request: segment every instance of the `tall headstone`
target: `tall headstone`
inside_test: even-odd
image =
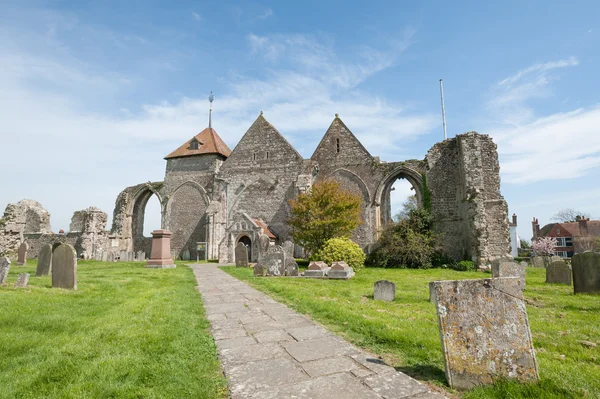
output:
[[[554,261],[551,265],[546,268],[546,283],[551,283],[571,285],[572,283],[572,271],[571,266],[567,264],[562,260],[558,261]]]
[[[293,258],[294,254],[294,243],[288,240],[283,243],[283,247],[286,254],[288,256],[292,258]]]
[[[7,257],[0,257],[0,285],[5,283],[10,269],[11,262],[9,258]]]
[[[592,252],[587,252],[580,254],[575,254],[572,259],[572,268],[574,291],[575,294],[580,293],[600,293],[600,255]]]
[[[394,283],[386,280],[380,280],[374,283],[374,299],[377,300],[392,302],[395,300],[396,291],[396,287]]]
[[[52,246],[49,244],[45,244],[41,249],[38,258],[38,263],[36,271],[36,276],[45,276],[49,275],[51,269],[52,261]]]
[[[172,233],[166,230],[156,230],[152,232],[152,248],[150,258],[147,262],[145,267],[152,268],[175,268],[176,266],[171,256],[170,240]]]
[[[281,246],[276,246],[269,249],[267,253],[263,256],[262,263],[268,276],[281,276],[285,275],[285,252]]]
[[[15,284],[15,288],[26,288],[28,284],[30,275],[29,273],[20,273]]]
[[[18,258],[16,262],[17,265],[23,265],[26,263],[27,259],[27,252],[29,248],[27,243],[23,242],[19,247],[18,252]]]
[[[261,261],[263,256],[268,252],[270,245],[270,241],[269,237],[265,234],[261,234],[259,237],[258,244],[258,262],[260,262]]]
[[[52,284],[53,288],[77,289],[77,255],[75,249],[70,244],[61,244],[54,249],[52,256]]]
[[[488,279],[430,282],[434,290],[447,380],[452,388],[464,390],[480,385],[490,384],[501,379],[511,379],[523,382],[535,381],[539,379],[529,324],[519,278],[510,277]]]
[[[526,286],[526,268],[515,262],[511,260],[496,260],[491,264],[492,277],[496,278],[501,277],[519,277],[522,290],[524,290]]]
[[[242,242],[238,242],[235,249],[235,259],[236,267],[248,267],[248,251],[246,245]]]

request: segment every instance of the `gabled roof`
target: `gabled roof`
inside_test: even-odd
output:
[[[164,158],[169,159],[196,155],[211,154],[219,154],[227,158],[231,153],[231,151],[213,128],[207,128],[189,140]],[[193,140],[197,140],[200,144],[198,149],[190,149],[190,145]]]
[[[274,240],[277,238],[274,234],[269,228],[262,220],[258,219],[254,219],[255,224],[263,229],[263,233],[267,235],[270,239]]]
[[[568,222],[566,223],[560,223],[560,225],[570,233],[574,237],[580,237],[583,235],[581,231],[579,222]],[[600,221],[589,221],[588,219],[587,223],[587,230],[588,236],[592,236],[599,237],[600,235]]]
[[[353,161],[356,160],[357,155],[364,158],[373,158],[370,153],[340,118],[337,113],[334,119],[327,130],[311,157],[314,160],[318,158],[335,159],[331,157],[332,154],[340,158],[348,158]],[[336,147],[336,139],[342,139],[341,144],[341,151],[337,154]],[[352,148],[352,151],[347,151],[348,148]]]

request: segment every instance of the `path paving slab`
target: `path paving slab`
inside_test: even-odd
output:
[[[204,301],[207,318],[211,323],[211,330],[228,383],[232,399],[281,399],[285,398],[304,399],[444,399],[443,395],[429,391],[427,387],[386,364],[380,359],[354,346],[302,315],[222,271],[214,264],[192,264],[191,266],[198,283],[198,289]]]

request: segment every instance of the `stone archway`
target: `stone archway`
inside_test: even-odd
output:
[[[248,254],[248,260],[250,261],[252,258],[252,240],[246,235],[242,235],[242,236],[238,238],[236,245],[240,242],[244,244],[246,246]]]
[[[131,237],[132,243],[131,248],[133,252],[142,251],[150,253],[151,249],[151,237],[144,237],[144,223],[146,207],[151,197],[155,195],[161,205],[161,221],[163,218],[162,199],[157,191],[152,190],[149,186],[144,186],[135,194],[132,202],[131,217]]]
[[[418,205],[422,207],[423,201],[423,182],[421,173],[411,168],[401,165],[390,172],[383,178],[379,184],[375,194],[374,203],[376,210],[376,216],[377,230],[379,231],[381,227],[391,222],[392,220],[390,197],[391,188],[398,179],[405,179],[411,184],[414,189]]]

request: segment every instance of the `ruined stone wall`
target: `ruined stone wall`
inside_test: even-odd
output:
[[[22,200],[15,204],[8,204],[3,215],[0,219],[0,254],[7,254],[11,255],[16,254],[19,246],[25,238],[25,234],[33,233],[40,234],[44,234],[51,233],[50,224],[50,215],[46,209],[38,202],[33,200]]]

